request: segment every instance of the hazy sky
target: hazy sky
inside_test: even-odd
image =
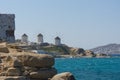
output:
[[[75,47],[79,47],[87,49],[93,48],[97,46],[103,45],[111,43],[116,43],[120,44],[120,0],[0,0],[0,13],[12,13],[16,15],[16,19],[15,17],[16,23],[16,29],[15,33],[16,39],[21,38],[21,36],[24,32],[25,33],[29,36],[29,40],[32,41],[37,41],[36,38],[36,36],[40,33],[42,33],[44,36],[44,41],[47,42],[54,43],[54,39],[57,35],[58,36],[62,39],[62,43]]]

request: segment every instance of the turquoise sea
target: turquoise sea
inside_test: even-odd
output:
[[[56,58],[55,61],[56,59],[55,64],[55,66],[58,71],[58,73],[65,72],[69,72],[73,73],[76,79],[77,80],[120,80],[120,58]]]

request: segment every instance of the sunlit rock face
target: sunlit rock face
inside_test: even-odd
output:
[[[0,14],[0,41],[5,41],[11,43],[15,42],[15,38],[14,34],[15,28],[15,15],[13,14]]]

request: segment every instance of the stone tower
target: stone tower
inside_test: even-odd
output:
[[[14,43],[15,41],[14,30],[15,32],[15,15],[13,14],[0,14],[0,41],[5,41],[10,43]]]
[[[28,44],[28,36],[25,34],[23,34],[22,37],[21,42],[27,44]]]
[[[61,39],[57,36],[55,39],[55,45],[60,46],[61,44]]]
[[[41,33],[37,35],[38,44],[44,43],[43,42],[43,35]]]

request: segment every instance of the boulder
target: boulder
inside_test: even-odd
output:
[[[91,56],[91,57],[95,56],[94,52],[89,50],[85,50],[85,56]]]
[[[95,53],[95,57],[100,58],[107,57],[111,57],[106,54],[101,53],[97,53],[96,55]]]
[[[0,56],[0,63],[2,63],[2,60]]]
[[[53,66],[54,64],[54,58],[52,56],[45,54],[39,54],[33,53],[29,54],[31,53],[26,54],[22,53],[18,55],[14,55],[18,58],[17,59],[21,60],[22,64],[25,66],[33,67],[42,68],[48,68]]]
[[[22,62],[18,59],[16,58],[18,57],[9,56],[8,55],[4,61],[4,66],[9,67],[22,67],[23,66]]]
[[[35,67],[31,67],[25,66],[22,68],[22,71],[26,71],[31,72],[39,70]]]
[[[9,53],[9,51],[7,47],[0,47],[0,52],[5,53]]]
[[[75,80],[75,77],[71,74],[73,73],[67,72],[63,72],[65,73],[61,73],[56,75],[51,79],[49,80]]]
[[[55,75],[57,74],[57,70],[54,68],[50,69],[42,69],[38,71],[34,72],[31,72],[30,74],[30,78],[34,79],[38,79],[42,80],[46,79],[51,78]]]
[[[0,76],[6,76],[6,72],[5,71],[1,71],[0,74]]]
[[[9,53],[9,51],[7,47],[7,43],[6,42],[2,42],[1,44],[0,42],[0,52],[7,53]]]
[[[1,59],[0,68],[0,80],[49,80],[47,79],[56,80],[75,80],[74,76],[70,73],[69,72],[63,73],[56,75],[57,74],[57,70],[56,69],[51,66],[53,66],[55,62],[54,57],[51,56],[46,54],[38,54],[34,53],[22,52],[18,52],[16,53],[10,53],[6,54],[0,53],[0,61]]]
[[[84,55],[85,50],[82,48],[71,48],[71,54],[78,55],[76,54]]]
[[[0,80],[28,80],[23,76],[0,76]]]
[[[84,49],[80,48],[77,48],[75,51],[76,54],[84,54],[85,50],[84,52]]]
[[[9,76],[20,76],[21,74],[21,72],[19,68],[15,68],[11,67],[12,68],[8,68],[7,72],[6,70],[6,75]]]
[[[9,53],[8,54],[2,53],[0,51],[0,56],[1,60],[6,58],[7,57]]]

